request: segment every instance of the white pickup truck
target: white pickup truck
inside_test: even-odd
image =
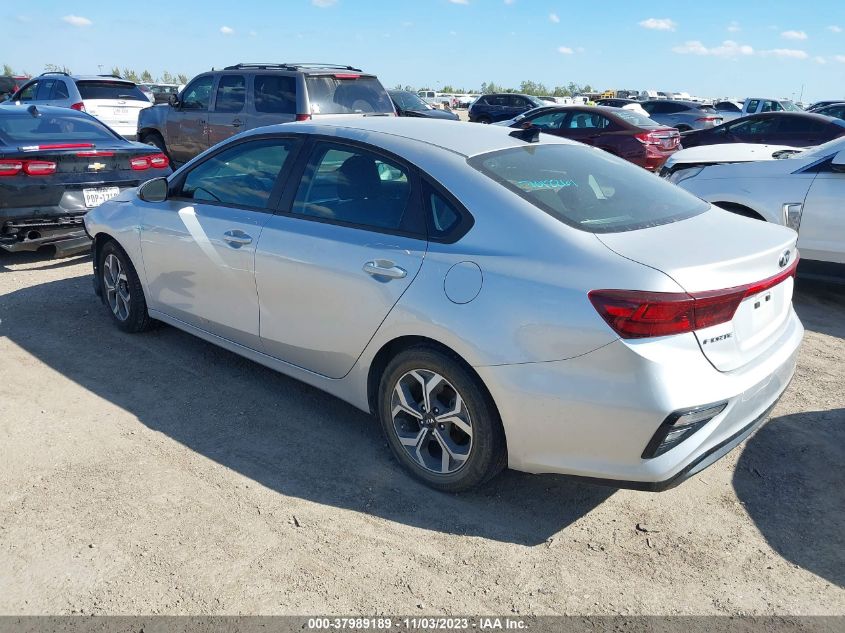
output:
[[[742,112],[740,116],[745,116],[759,113],[768,112],[786,111],[791,112],[802,112],[803,110],[791,101],[786,99],[754,98],[746,98],[744,102]]]

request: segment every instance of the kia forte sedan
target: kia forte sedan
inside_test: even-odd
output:
[[[803,329],[791,305],[797,255],[795,231],[727,213],[619,158],[595,148],[535,131],[470,125],[456,133],[455,123],[396,118],[282,124],[253,130],[213,147],[166,178],[156,179],[89,212],[84,223],[94,241],[95,287],[117,328],[138,333],[160,320],[319,388],[377,416],[394,455],[415,477],[440,490],[459,491],[485,482],[506,467],[536,473],[563,473],[617,486],[657,491],[672,486],[713,463],[761,425],[793,376]]]

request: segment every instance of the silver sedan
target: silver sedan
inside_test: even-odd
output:
[[[454,491],[479,485],[506,467],[537,473],[562,473],[617,486],[656,490],[673,486],[718,459],[760,426],[792,377],[803,330],[791,303],[797,254],[794,231],[729,214],[603,151],[531,131],[399,118],[289,124],[252,130],[214,147],[165,179],[154,180],[87,213],[85,227],[94,240],[95,287],[117,327],[135,333],[162,321],[315,386],[379,417],[394,456],[414,475],[438,489]]]

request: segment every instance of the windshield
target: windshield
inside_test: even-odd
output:
[[[72,115],[50,114],[44,114],[34,117],[27,113],[19,115],[7,115],[0,118],[0,141],[7,145],[34,144],[42,144],[49,141],[58,139],[65,143],[107,141],[112,142],[116,140],[116,136],[105,126],[92,117]]]
[[[840,137],[814,147],[791,154],[787,158],[821,158],[835,154],[841,151],[845,151],[845,137]],[[845,121],[841,122],[845,125]]]
[[[562,222],[581,230],[598,233],[627,231],[665,224],[694,216],[708,210],[710,205],[679,188],[630,163],[602,151],[575,145],[553,144],[532,144],[480,155],[468,160],[470,165]]]
[[[305,80],[310,104],[311,114],[323,114],[394,113],[394,108],[390,99],[385,90],[377,78],[352,74],[321,76],[306,76]]]
[[[391,91],[390,95],[402,110],[415,111],[425,111],[433,108],[417,95],[406,91]]]
[[[792,102],[788,100],[780,102],[785,111],[796,112],[803,112],[803,110]]]
[[[111,81],[96,81],[77,81],[76,83],[83,100],[95,100],[99,99],[108,100],[135,100],[148,102],[147,98],[139,88],[135,84],[131,83]]]

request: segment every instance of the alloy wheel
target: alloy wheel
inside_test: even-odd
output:
[[[106,258],[103,265],[103,283],[106,293],[106,298],[110,308],[117,319],[121,321],[126,321],[129,316],[131,298],[128,286],[128,278],[124,271],[119,258],[111,252]]]
[[[443,475],[455,473],[465,465],[472,449],[473,437],[473,428],[471,419],[462,397],[451,383],[442,376],[430,370],[416,369],[406,373],[396,382],[391,397],[391,414],[394,432],[405,451],[419,466],[432,473]]]

